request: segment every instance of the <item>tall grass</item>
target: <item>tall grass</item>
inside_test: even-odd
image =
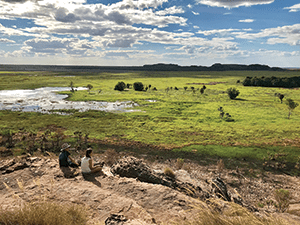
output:
[[[39,202],[35,203],[29,203],[24,205],[23,207],[11,209],[9,210],[0,208],[0,224],[6,225],[10,224],[27,225],[83,225],[87,223],[88,219],[88,213],[85,207],[74,205],[70,205],[62,204],[51,202]]]
[[[245,208],[241,206],[234,203],[225,203],[229,205],[227,205],[225,210],[220,210],[214,209],[211,206],[204,203],[199,203],[199,205],[195,207],[199,211],[193,219],[189,219],[186,221],[181,221],[176,224],[193,225],[251,225],[283,225],[294,224],[290,222],[292,221],[287,221],[279,217],[275,217],[270,215],[256,215]],[[217,206],[222,203],[214,200],[213,205]],[[293,221],[295,225],[297,221]]]
[[[9,186],[5,183],[3,183],[14,199],[14,207],[4,208],[0,204],[0,225],[65,225],[83,225],[87,223],[90,215],[87,207],[79,205],[71,204],[64,204],[52,201],[47,198],[46,189],[41,187],[41,184],[39,179],[33,181],[39,188],[39,192],[38,196],[37,201],[28,202],[24,203],[20,196]],[[27,192],[23,182],[17,179],[17,184],[22,194]],[[50,194],[54,194],[52,192],[53,181],[51,178],[50,183],[51,183]]]

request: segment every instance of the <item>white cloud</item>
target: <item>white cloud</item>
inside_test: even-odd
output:
[[[167,8],[163,10],[159,11],[158,11],[154,14],[162,16],[166,15],[175,14],[179,14],[184,13],[184,11],[182,7],[172,6],[174,7]]]
[[[193,11],[191,12],[195,15],[199,15],[201,14]]]
[[[15,43],[15,41],[4,38],[0,38],[0,43]]]
[[[20,18],[33,19],[35,24],[49,28],[53,26],[57,28],[60,26],[62,27],[66,24],[73,23],[73,27],[79,28],[88,24],[89,26],[100,25],[103,27],[111,27],[115,25],[121,25],[144,24],[159,27],[165,27],[171,24],[177,24],[185,26],[187,19],[179,16],[168,16],[174,14],[184,13],[182,7],[175,6],[162,10],[158,10],[159,5],[160,6],[169,0],[141,0],[137,1],[129,0],[124,0],[110,5],[98,4],[82,4],[84,1],[73,1],[42,0],[38,1],[28,1],[22,4],[10,4],[6,2],[0,1],[0,16],[7,19]]]
[[[240,32],[232,33],[238,38],[246,39],[250,39],[267,38],[267,44],[280,44],[278,43],[292,45],[290,46],[300,45],[300,24],[294,24],[294,25],[271,28],[264,29],[257,33],[252,33]]]
[[[201,30],[196,33],[203,34],[206,36],[210,35],[219,34],[223,35],[226,34],[231,34],[229,33],[233,31],[237,31],[240,29],[214,29],[216,30],[211,30],[201,31]]]
[[[286,7],[283,9],[288,9],[290,13],[291,12],[296,12],[300,11],[300,3],[295,5],[294,5],[290,7]]]
[[[254,22],[254,19],[245,19],[243,20],[239,20],[239,22],[247,23],[251,23]]]
[[[191,9],[192,8],[194,7],[190,4],[188,4],[187,7]]]
[[[8,36],[22,36],[33,37],[42,36],[40,35],[35,33],[25,32],[22,30],[14,28],[8,28],[4,26],[0,23],[0,35],[1,33]]]
[[[241,7],[239,6],[244,6],[248,7],[253,5],[270,4],[274,2],[274,0],[195,0],[200,4],[202,4],[215,7],[234,8]]]

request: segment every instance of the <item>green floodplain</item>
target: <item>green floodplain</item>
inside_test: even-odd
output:
[[[53,87],[69,87],[71,82],[76,87],[82,87],[90,84],[94,87],[89,91],[63,92],[68,94],[71,101],[106,101],[110,102],[130,100],[138,103],[138,111],[127,113],[111,113],[99,111],[78,112],[74,111],[72,115],[62,116],[64,115],[0,111],[0,132],[8,129],[14,132],[27,130],[37,132],[50,125],[56,125],[64,128],[64,134],[71,137],[77,130],[89,135],[89,138],[101,140],[106,139],[114,139],[138,142],[146,145],[160,146],[168,150],[152,153],[173,157],[188,158],[201,161],[208,156],[216,159],[235,160],[249,160],[258,165],[262,164],[271,155],[285,155],[284,160],[293,165],[300,161],[300,106],[295,108],[288,120],[289,110],[285,100],[289,98],[300,104],[300,91],[297,87],[293,89],[260,87],[244,87],[241,82],[248,76],[257,77],[287,77],[300,76],[300,71],[229,71],[215,72],[211,71],[191,72],[159,72],[151,71],[118,73],[106,72],[101,73],[43,72],[10,72],[0,71],[0,90],[29,89],[48,86]],[[136,91],[132,88],[121,91],[114,90],[116,84],[122,81],[126,84],[142,82],[144,86],[152,86],[146,91]],[[236,100],[231,100],[226,93],[228,88],[236,88],[240,93]],[[223,107],[224,112],[231,115],[230,119],[220,117],[219,107]],[[274,93],[280,93],[284,95],[283,103]],[[207,87],[202,95],[199,90],[203,85]],[[139,153],[144,153],[142,148]]]

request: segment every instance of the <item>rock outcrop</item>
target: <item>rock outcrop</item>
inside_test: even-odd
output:
[[[157,173],[148,166],[140,159],[134,157],[128,156],[130,157],[124,157],[115,163],[111,168],[111,172],[116,175],[118,175],[122,177],[135,178],[140,181],[155,184],[159,184],[179,191],[189,196],[196,198],[204,199],[209,197],[209,193],[204,191],[199,187],[187,182],[183,182],[175,178],[168,176],[163,173]]]

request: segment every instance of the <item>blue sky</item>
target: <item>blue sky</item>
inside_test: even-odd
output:
[[[300,67],[300,1],[294,0],[160,0],[125,0],[121,1],[95,0],[0,0],[0,64],[29,64],[62,65],[136,66],[147,64],[162,63],[172,63],[182,65],[201,65],[209,66],[215,63],[221,63],[252,64],[256,63],[284,67]]]

